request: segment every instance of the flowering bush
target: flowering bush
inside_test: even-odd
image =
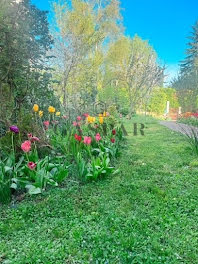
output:
[[[1,174],[0,183],[0,197],[4,191],[8,197],[11,193],[10,190],[17,193],[18,190],[25,191],[30,194],[36,194],[41,193],[46,189],[48,185],[57,186],[70,174],[71,176],[78,177],[81,181],[94,180],[106,175],[117,172],[113,165],[115,158],[117,158],[120,152],[120,144],[123,138],[122,131],[118,122],[107,112],[102,113],[97,116],[90,115],[86,113],[76,116],[75,120],[70,119],[67,115],[63,115],[52,106],[48,106],[48,114],[38,108],[39,107],[36,103],[33,107],[33,124],[39,128],[39,130],[30,130],[25,134],[21,132],[20,126],[14,125],[10,126],[11,143],[9,157],[0,159],[0,170]],[[47,154],[44,155],[43,148],[47,149]]]
[[[187,113],[182,114],[179,119],[178,121],[181,123],[187,124],[189,125],[198,126],[198,113],[186,112]]]

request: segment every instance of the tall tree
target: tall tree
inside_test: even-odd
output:
[[[198,71],[198,21],[196,21],[195,25],[192,26],[192,31],[191,36],[187,37],[190,39],[190,42],[188,42],[188,47],[186,51],[187,56],[186,57],[184,61],[180,63],[181,69],[181,73],[184,74],[190,73],[196,71]]]
[[[50,48],[53,42],[49,32],[47,17],[47,12],[40,10],[33,5],[31,5],[29,0],[16,1],[10,0],[1,0],[0,27],[0,94],[2,98],[5,98],[9,92],[9,102],[14,113],[20,110],[22,105],[37,99],[38,101],[39,94],[47,94],[47,91],[50,77],[46,72],[48,67],[46,62],[47,58],[46,53]]]
[[[186,53],[187,55],[185,59],[180,65],[180,72],[178,77],[173,80],[172,85],[177,91],[180,103],[183,107],[183,111],[195,111],[198,107],[198,20],[192,28],[192,33],[190,37],[188,38],[191,40],[188,44],[189,47],[187,48]]]
[[[87,92],[92,88],[91,95],[96,98],[100,65],[102,64],[103,43],[107,44],[113,36],[117,35],[120,31],[120,22],[121,18],[120,14],[119,1],[115,0],[103,0],[99,1],[91,0],[87,1],[79,0],[75,0],[71,1],[64,1],[63,4],[55,2],[54,7],[56,19],[56,28],[54,33],[55,39],[54,53],[55,57],[56,73],[59,77],[61,88],[58,88],[62,95],[63,99],[63,105],[67,108],[72,94],[73,95],[79,94],[85,96]]]
[[[108,69],[109,73],[107,79],[107,83],[111,83],[115,90],[115,94],[118,95],[120,90],[125,90],[129,101],[130,113],[131,113],[137,110],[143,102],[143,101],[149,94],[154,86],[158,85],[161,81],[163,74],[163,70],[157,63],[157,56],[153,49],[149,45],[147,41],[143,41],[140,37],[136,36],[132,39],[123,37],[114,43],[110,48],[108,53],[107,64]]]

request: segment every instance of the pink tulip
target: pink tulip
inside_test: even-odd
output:
[[[25,152],[27,153],[28,152],[31,150],[31,141],[27,140],[28,141],[24,141],[21,145],[21,149]]]
[[[91,144],[92,140],[92,138],[87,136],[84,137],[84,142],[83,140],[84,144],[89,145]]]
[[[82,117],[81,119],[81,116],[77,116],[77,121],[81,121]]]
[[[29,140],[30,139],[32,138],[32,134],[30,133],[27,134]]]
[[[32,162],[28,162],[28,165],[27,165],[29,169],[34,170],[36,167],[36,163]]]
[[[75,127],[79,125],[78,124],[75,120],[73,123],[73,127],[74,125]]]
[[[44,124],[46,128],[48,128],[50,123],[49,121],[44,121],[43,124]]]
[[[96,141],[100,141],[102,139],[99,133],[97,133],[95,137]]]
[[[28,139],[32,142],[40,141],[40,139],[39,138],[34,136],[30,133],[28,135]]]
[[[31,143],[32,142],[36,142],[37,140],[37,142],[41,140],[37,137],[34,136],[30,138]]]

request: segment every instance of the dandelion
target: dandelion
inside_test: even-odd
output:
[[[39,107],[38,104],[34,104],[33,109],[34,112],[38,112],[39,111]]]

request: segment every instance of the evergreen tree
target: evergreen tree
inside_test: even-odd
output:
[[[193,72],[195,69],[195,67],[197,71],[198,67],[198,22],[197,20],[195,24],[192,28],[193,30],[191,36],[188,38],[191,40],[188,44],[189,48],[186,51],[186,55],[187,53],[186,59],[182,62],[180,66],[181,66],[181,73],[183,74],[187,74]]]

